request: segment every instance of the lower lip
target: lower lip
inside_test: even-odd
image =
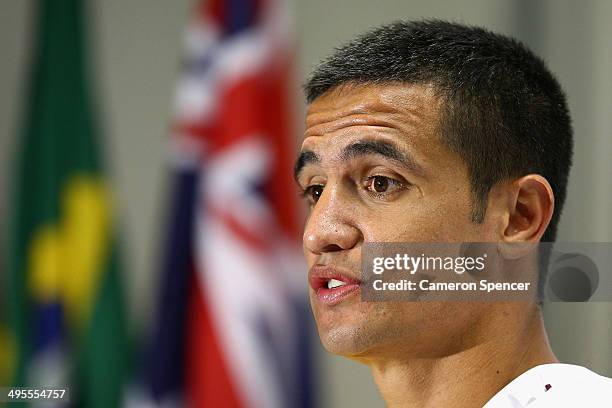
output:
[[[316,292],[317,299],[321,302],[329,305],[336,304],[340,302],[349,296],[357,292],[360,288],[358,284],[348,284],[331,289],[324,287],[319,288]]]

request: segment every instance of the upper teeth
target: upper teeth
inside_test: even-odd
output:
[[[335,279],[330,279],[327,283],[327,287],[328,289],[332,289],[341,286],[346,285],[346,283],[342,281]]]

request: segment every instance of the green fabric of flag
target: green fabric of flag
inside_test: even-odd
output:
[[[79,0],[49,0],[38,2],[37,30],[21,130],[14,177],[12,225],[9,238],[8,293],[8,333],[4,337],[8,368],[13,385],[24,386],[67,385],[70,389],[72,406],[113,407],[120,406],[126,367],[126,324],[113,202],[104,173],[99,146],[98,125],[88,76],[86,26],[83,21],[83,6]]]

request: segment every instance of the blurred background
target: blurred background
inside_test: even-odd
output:
[[[164,279],[169,226],[174,222],[170,213],[180,189],[182,171],[189,166],[189,143],[172,141],[191,114],[177,111],[191,98],[198,100],[202,95],[181,95],[190,80],[184,63],[211,39],[199,31],[185,44],[186,31],[204,7],[191,0],[91,0],[85,10],[83,29],[87,32],[85,47],[93,104],[97,117],[98,149],[104,158],[103,171],[113,192],[117,231],[120,242],[126,325],[130,344],[127,351],[134,366],[149,367],[146,349],[152,347],[148,339],[172,328],[157,329]],[[290,50],[293,60],[285,68],[290,98],[286,109],[287,129],[279,132],[289,138],[279,151],[287,152],[290,163],[303,128],[301,120],[305,107],[299,87],[313,66],[336,45],[373,26],[396,19],[439,18],[479,25],[519,38],[545,59],[567,92],[575,133],[575,155],[567,200],[558,235],[558,241],[612,241],[612,117],[612,44],[612,2],[601,0],[576,2],[568,0],[528,1],[473,0],[457,2],[431,0],[373,1],[359,0],[310,0],[291,3],[287,23],[274,32],[282,38],[274,46]],[[40,40],[36,8],[41,2],[29,0],[7,0],[0,2],[0,202],[0,284],[6,288],[12,226],[16,201],[12,186],[16,184],[23,130],[27,121],[35,42]],[[544,313],[552,347],[562,361],[584,365],[604,375],[612,376],[612,303],[573,304],[545,304]],[[323,352],[314,334],[311,343],[300,344],[311,351],[313,360],[315,407],[384,406],[366,368]],[[6,331],[0,335],[0,358],[10,359],[11,349]],[[2,299],[0,318],[8,319],[7,299]],[[306,332],[313,327],[309,315],[301,315]],[[138,391],[132,401],[146,402],[145,391]],[[296,237],[295,228],[284,224],[287,237]],[[157,379],[158,387],[171,387],[172,380]]]

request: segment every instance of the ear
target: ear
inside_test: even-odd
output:
[[[537,174],[530,174],[516,180],[512,184],[514,193],[510,203],[509,214],[507,225],[503,233],[503,241],[508,242],[539,242],[550,222],[554,209],[554,195],[551,186],[545,178]]]

